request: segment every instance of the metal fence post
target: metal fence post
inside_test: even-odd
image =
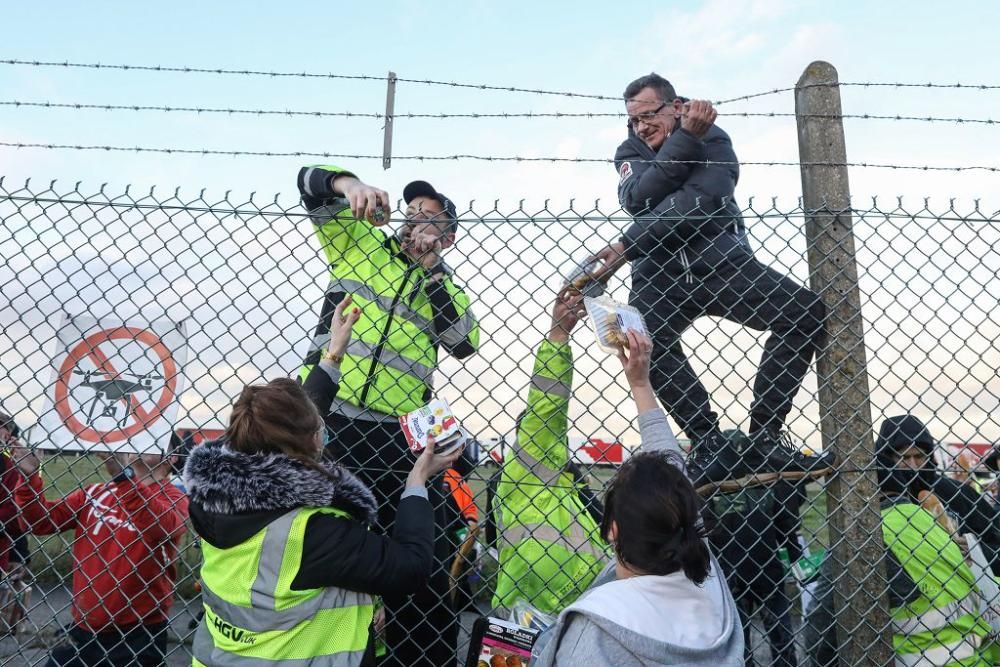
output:
[[[831,547],[835,565],[835,615],[841,666],[892,664],[893,654],[889,622],[877,476],[871,466],[874,450],[870,396],[847,167],[845,140],[837,71],[831,64],[817,60],[808,66],[797,83],[795,101],[811,288],[819,294],[827,310],[827,340],[817,359],[820,418],[823,446],[835,452],[843,469],[828,484],[827,497]]]
[[[387,80],[384,134],[383,157],[383,169],[386,170],[391,166],[392,142],[394,119],[394,110],[395,92],[397,80],[397,74],[389,70]]]

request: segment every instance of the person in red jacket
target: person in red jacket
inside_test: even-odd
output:
[[[10,457],[11,448],[20,446],[20,429],[11,416],[0,411],[0,483],[0,571],[6,577],[11,571],[11,547],[26,533],[19,517],[20,513],[14,499],[14,491],[21,478]]]
[[[73,627],[68,631],[72,644],[57,647],[51,655],[48,667],[112,665],[161,666],[165,660],[167,623],[176,578],[175,559],[188,514],[188,498],[169,481],[171,458],[158,455],[112,455],[104,463],[112,479],[107,482],[88,485],[54,501],[45,498],[37,455],[21,447],[14,449],[14,459],[25,479],[15,490],[15,499],[29,531],[38,536],[73,530]]]

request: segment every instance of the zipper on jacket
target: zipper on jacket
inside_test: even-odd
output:
[[[686,249],[680,248],[680,254],[681,262],[684,270],[683,273],[685,282],[689,283],[689,284],[694,282],[692,273],[691,273],[689,261],[687,257]]]
[[[382,352],[388,340],[389,333],[395,313],[395,309],[402,297],[415,266],[411,264],[406,270],[403,277],[402,283],[392,302],[385,327],[381,335],[380,340],[373,352],[372,360],[359,401],[361,409],[366,407],[366,399],[374,380],[376,367],[377,367]]]

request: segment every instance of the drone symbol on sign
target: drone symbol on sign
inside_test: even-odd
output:
[[[73,393],[82,388],[92,389],[94,393],[87,411],[87,424],[92,427],[95,420],[104,417],[111,417],[117,420],[119,427],[124,427],[130,418],[135,417],[137,402],[132,396],[141,391],[153,393],[153,379],[164,379],[163,376],[153,371],[140,375],[129,373],[122,373],[112,377],[105,369],[89,370],[74,369],[71,373],[83,376],[83,381],[74,387]],[[124,410],[121,419],[117,418],[119,403],[123,404]],[[99,403],[103,406],[100,414],[95,417],[94,412]],[[130,381],[120,378],[124,375],[132,375],[136,380]],[[102,375],[106,379],[94,380],[94,375]]]
[[[54,390],[54,405],[64,427],[80,440],[91,443],[110,443],[123,441],[145,431],[162,418],[176,397],[179,375],[177,365],[171,352],[153,331],[137,327],[119,326],[92,333],[70,348],[60,367]],[[153,362],[150,372],[119,371],[101,348],[105,345],[121,349],[121,345],[139,345],[145,348],[140,357]],[[100,427],[99,422],[103,416],[115,419],[115,426],[109,429]],[[80,391],[94,391],[81,401],[75,400]],[[153,405],[144,404],[138,396],[146,393]],[[70,383],[73,375],[82,376],[82,382]],[[124,407],[124,414],[119,418],[119,406]],[[87,362],[93,369],[80,365]],[[124,358],[134,357],[134,352]]]

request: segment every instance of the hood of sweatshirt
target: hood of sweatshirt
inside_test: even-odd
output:
[[[878,478],[882,494],[888,496],[907,494],[916,499],[920,491],[932,489],[939,476],[931,457],[936,443],[923,422],[913,415],[901,415],[887,418],[882,423],[875,444]],[[915,446],[925,452],[929,458],[927,465],[922,470],[913,470],[898,464],[898,455],[911,446]]]
[[[563,614],[576,613],[585,615],[629,655],[649,665],[674,664],[680,656],[696,662],[702,657],[730,655],[735,634],[739,635],[739,656],[742,660],[742,631],[734,601],[717,564],[713,559],[711,574],[702,586],[696,585],[681,572],[663,576],[640,576],[614,581],[594,589],[568,608]]]

